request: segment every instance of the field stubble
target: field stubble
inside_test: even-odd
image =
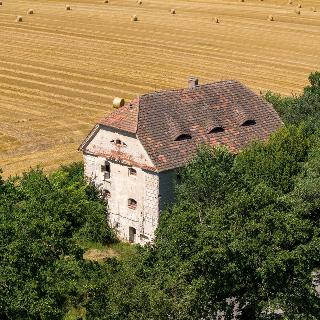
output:
[[[248,0],[244,2],[221,0],[180,0],[172,1],[144,0],[142,5],[138,5],[135,0],[110,0],[107,5],[101,0],[88,0],[68,1],[72,10],[66,10],[66,2],[57,0],[5,0],[0,8],[0,166],[4,171],[4,176],[12,175],[39,164],[49,171],[61,164],[82,159],[77,147],[99,117],[111,111],[111,103],[114,96],[120,96],[129,99],[139,94],[161,89],[184,87],[189,76],[197,75],[202,83],[227,79],[238,79],[256,91],[269,89],[285,94],[299,91],[306,82],[307,75],[320,67],[320,1],[302,1],[301,15],[297,15],[294,11],[298,2],[288,5],[286,0]],[[24,22],[16,23],[15,18],[20,14]],[[139,21],[131,22],[132,15],[138,15]],[[31,15],[26,14],[31,7],[35,12]],[[176,15],[169,14],[172,8],[176,9]],[[312,12],[311,7],[319,8],[318,12]],[[274,17],[274,21],[267,21],[270,15]],[[214,23],[214,17],[219,18],[219,23]]]

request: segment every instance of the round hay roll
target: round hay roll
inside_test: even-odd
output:
[[[172,14],[176,14],[176,9],[171,9],[170,12]]]
[[[299,4],[298,3],[297,8],[302,8],[302,6],[303,5]]]
[[[292,2],[294,1],[290,0],[288,1],[288,5],[292,5],[294,3]]]
[[[119,97],[115,97],[113,100],[113,107],[116,108],[120,108],[120,107],[124,106],[125,102],[125,100],[124,99]]]
[[[34,14],[34,10],[33,9],[29,9],[27,13],[30,14]]]
[[[271,15],[269,15],[268,18],[269,21],[274,21],[274,17]]]
[[[0,5],[2,5],[2,1],[0,1]]]
[[[142,5],[143,4],[142,0],[138,0],[137,3],[138,5]]]
[[[71,10],[71,6],[70,5],[66,5],[66,10],[69,11]]]
[[[104,3],[107,3],[105,4],[109,3],[109,0],[104,0]]]
[[[220,22],[218,18],[219,17],[214,17],[214,21],[215,23],[219,23]]]
[[[22,22],[23,20],[22,16],[17,16],[15,21],[18,22]]]
[[[239,2],[245,2],[245,0],[239,0]]]
[[[131,21],[138,21],[138,19],[137,15],[133,15],[131,18]]]
[[[296,8],[294,12],[299,15],[301,14],[301,11],[300,10]]]

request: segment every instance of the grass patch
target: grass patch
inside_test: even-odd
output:
[[[121,260],[127,258],[129,258],[137,253],[137,247],[138,246],[123,242],[118,242],[106,245],[104,245],[98,242],[87,241],[83,241],[79,244],[85,251],[83,256],[85,260],[98,261],[102,261],[108,258],[113,258],[113,257],[117,258]]]
[[[77,308],[71,308],[68,312],[64,317],[63,320],[74,320],[85,319],[86,312],[85,308],[81,307]]]

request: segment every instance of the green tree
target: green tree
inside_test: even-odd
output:
[[[280,115],[283,121],[287,124],[292,124],[297,125],[302,122],[306,122],[310,129],[311,130],[315,131],[319,128],[320,116],[320,72],[314,72],[309,75],[309,85],[304,88],[303,94],[290,97],[283,97],[279,94],[275,94],[269,91],[265,94],[265,98],[274,106]]]
[[[201,150],[196,157],[184,171],[182,183],[178,189],[178,200],[171,210],[163,213],[154,247],[149,252],[148,261],[153,261],[150,267],[149,284],[149,300],[160,298],[159,308],[165,305],[166,318],[181,319],[192,319],[209,318],[217,314],[219,310],[226,312],[226,319],[231,319],[235,301],[242,314],[237,318],[246,319],[269,319],[271,315],[267,311],[282,309],[288,319],[316,319],[320,311],[319,298],[316,297],[311,275],[318,262],[318,238],[314,236],[315,226],[310,219],[297,213],[284,196],[295,188],[284,186],[279,176],[279,171],[285,173],[286,184],[292,185],[296,175],[301,171],[301,164],[294,165],[293,161],[295,157],[305,160],[308,143],[301,137],[299,129],[284,129],[281,134],[275,135],[268,144],[254,145],[235,158],[224,150]],[[252,175],[253,168],[258,167],[261,162],[258,176]],[[203,200],[203,189],[207,192],[205,196],[214,201]],[[214,179],[211,172],[215,170]]]
[[[79,304],[84,294],[83,282],[85,282],[83,271],[87,264],[82,257],[83,251],[78,244],[80,237],[92,240],[111,241],[112,233],[106,222],[105,206],[99,199],[96,192],[85,183],[79,165],[74,164],[69,167],[64,167],[48,177],[39,169],[31,170],[21,176],[0,183],[0,313],[1,319],[61,319],[70,306]]]

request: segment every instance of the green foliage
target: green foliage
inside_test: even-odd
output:
[[[0,315],[1,319],[60,319],[70,306],[76,304],[81,296],[81,282],[83,270],[85,263],[82,258],[83,251],[77,243],[81,237],[90,240],[111,241],[113,234],[106,224],[105,207],[93,189],[85,183],[80,165],[75,164],[68,167],[64,167],[48,177],[39,169],[30,170],[21,176],[1,182],[0,205]]]
[[[220,147],[215,149],[205,146],[201,146],[196,156],[192,161],[191,164],[181,171],[181,177],[184,182],[183,184],[177,186],[178,195],[180,201],[187,201],[190,205],[190,199],[194,200],[193,202],[198,204],[205,205],[209,204],[214,205],[220,204],[224,199],[225,194],[233,188],[232,175],[229,174],[232,167],[233,166],[234,156],[229,153],[225,147]]]
[[[260,142],[256,142],[239,154],[236,159],[236,167],[237,175],[241,175],[244,182],[251,186],[255,186],[262,182],[278,191],[286,193],[292,189],[293,185],[292,177],[296,175],[300,170],[303,162],[307,156],[310,145],[310,140],[306,126],[302,124],[299,126],[290,126],[282,128],[270,137],[269,143]]]
[[[296,125],[304,121],[312,130],[317,130],[319,126],[320,120],[320,72],[315,72],[310,74],[309,79],[310,85],[304,88],[303,94],[299,96],[289,97],[282,97],[269,91],[265,95],[266,100],[273,104],[273,105],[279,113],[283,121],[287,124],[294,124]]]
[[[269,142],[268,147],[274,152],[282,150],[281,156],[267,160],[263,158],[269,155],[264,145],[254,145],[236,158],[231,167],[223,164],[224,158],[216,151],[217,156],[212,161],[212,153],[207,152],[207,164],[212,163],[212,168],[208,165],[204,170],[221,170],[216,176],[225,178],[218,182],[224,185],[231,182],[233,187],[226,192],[226,187],[221,190],[225,200],[218,203],[201,206],[201,220],[199,216],[199,206],[194,205],[195,198],[189,197],[189,207],[184,196],[183,201],[176,203],[171,211],[163,213],[158,231],[154,250],[151,252],[153,261],[151,280],[157,283],[170,302],[172,317],[176,319],[192,319],[207,318],[222,310],[230,320],[232,307],[227,303],[227,299],[233,297],[242,311],[242,319],[266,319],[270,317],[262,311],[281,308],[290,319],[316,319],[320,311],[319,298],[316,298],[311,273],[319,264],[319,233],[315,231],[315,221],[306,216],[302,216],[291,203],[283,198],[283,194],[289,192],[292,188],[277,187],[276,181],[280,182],[278,169],[274,170],[272,162],[276,161],[286,167],[291,165],[295,152],[289,157],[284,155],[283,147],[296,136],[297,130],[289,130]],[[184,181],[179,189],[186,193],[190,186],[190,193],[196,193],[197,185],[192,183],[197,176],[194,172],[192,176],[184,175]],[[186,172],[202,170],[200,163],[206,162],[201,151],[198,156],[199,162],[192,162]],[[287,178],[291,185],[295,175],[299,170],[289,170]],[[262,161],[258,176],[252,176],[252,170]],[[219,193],[221,189],[211,188],[213,193]],[[199,193],[203,189],[203,185],[199,185]],[[302,153],[306,152],[302,146]],[[206,194],[210,197],[215,195]]]

